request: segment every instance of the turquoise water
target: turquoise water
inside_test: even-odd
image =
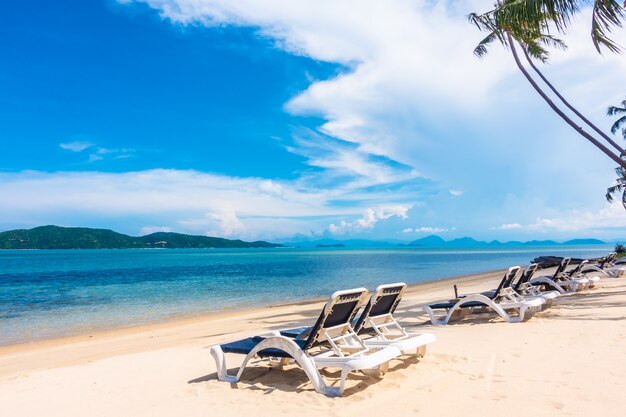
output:
[[[530,248],[495,250],[428,250],[413,248],[375,249],[341,249],[123,250],[0,251],[0,344],[9,344],[80,333],[95,329],[134,325],[164,320],[172,317],[290,302],[315,297],[324,297],[339,289],[362,286],[372,289],[381,283],[403,281],[409,284],[527,264],[534,256],[547,255],[582,257],[601,256],[611,251],[611,246],[596,245],[578,247]]]

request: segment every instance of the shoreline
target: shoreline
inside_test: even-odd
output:
[[[321,415],[363,416],[369,410],[384,409],[396,415],[436,415],[442,417],[485,415],[538,416],[567,415],[585,417],[591,415],[619,415],[626,402],[621,394],[626,387],[626,363],[621,358],[622,347],[626,341],[626,278],[602,279],[597,288],[557,298],[551,308],[537,313],[526,322],[510,324],[493,314],[476,314],[445,326],[432,326],[421,308],[424,303],[450,298],[455,283],[462,294],[484,291],[495,287],[502,277],[503,269],[486,273],[464,275],[412,285],[408,288],[394,316],[411,333],[431,333],[436,337],[423,360],[407,357],[392,360],[384,379],[352,372],[343,397],[329,398],[317,393],[300,368],[292,365],[279,369],[268,367],[267,362],[252,360],[238,383],[231,384],[217,381],[215,364],[209,350],[210,346],[286,328],[312,324],[318,316],[325,298],[275,306],[225,312],[134,327],[9,346],[0,348],[0,401],[9,412],[17,415],[92,416],[96,417],[149,415],[155,417],[168,417],[184,409],[188,417],[234,414],[268,416],[302,414],[306,417]],[[337,385],[339,373],[330,371],[322,373],[328,384]],[[233,373],[243,357],[231,355],[228,360],[229,371]]]
[[[315,320],[327,297],[284,304],[236,310],[230,310],[134,326],[89,332],[83,334],[44,339],[31,342],[0,346],[0,377],[10,374],[17,369],[30,372],[65,366],[74,366],[121,355],[125,355],[175,347],[194,345],[200,340],[218,336],[222,342],[230,338],[262,333],[275,328],[297,327]],[[453,284],[461,285],[460,292],[474,292],[487,290],[498,283],[505,270],[494,270],[486,273],[462,275],[439,280],[413,284],[407,287],[401,306],[417,300],[417,304],[412,307],[421,310],[420,305],[451,297]],[[203,333],[215,328],[224,328],[228,331],[207,335]],[[50,353],[56,359],[51,360]]]
[[[5,344],[0,344],[0,354],[17,351],[31,347],[35,348],[40,345],[71,343],[101,337],[122,335],[126,334],[176,326],[199,322],[231,316],[237,316],[269,309],[299,307],[324,302],[328,297],[320,297],[303,299],[285,303],[262,305],[246,308],[227,309],[213,312],[193,313],[183,313],[167,319],[138,324],[133,324],[117,326],[100,326],[75,333],[65,335],[41,338],[30,341]],[[420,290],[436,289],[447,284],[451,285],[484,281],[486,276],[505,272],[501,269],[479,273],[454,276],[411,284],[407,285],[406,294],[411,294]],[[375,289],[370,287],[370,291]],[[380,282],[384,284],[388,282]],[[336,288],[339,290],[344,288]]]

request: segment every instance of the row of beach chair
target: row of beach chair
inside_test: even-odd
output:
[[[404,283],[380,285],[371,295],[365,287],[334,292],[324,306],[314,326],[278,330],[266,335],[250,337],[227,343],[211,346],[211,353],[215,360],[218,380],[233,383],[237,383],[252,358],[266,359],[272,367],[281,367],[295,363],[303,370],[317,392],[333,397],[342,395],[348,374],[358,371],[368,375],[382,376],[386,373],[391,360],[404,355],[424,357],[427,345],[437,340],[432,333],[410,333],[395,319],[394,314],[406,288]],[[552,275],[535,276],[539,264],[533,263],[523,270],[518,266],[509,268],[496,289],[476,294],[463,295],[447,301],[422,306],[433,324],[442,325],[453,319],[460,319],[479,312],[493,311],[506,321],[513,323],[527,320],[537,312],[549,307],[556,297],[594,287],[601,278],[597,274],[607,277],[617,277],[626,271],[626,264],[615,263],[616,254],[612,253],[598,263],[592,264],[585,260],[568,270],[571,258],[563,258]],[[321,369],[340,369],[341,373],[338,386],[328,385],[322,376]],[[246,355],[235,374],[228,373],[226,354]],[[435,315],[443,309],[443,315]]]

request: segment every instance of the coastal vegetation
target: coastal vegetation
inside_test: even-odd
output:
[[[119,233],[106,229],[85,228],[77,227],[62,227],[49,225],[28,229],[11,230],[0,233],[0,249],[118,249],[143,248],[270,248],[283,246],[263,241],[247,242],[240,240],[233,240],[222,238],[166,232],[157,232],[143,236],[135,237]]]

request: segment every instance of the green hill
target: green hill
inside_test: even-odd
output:
[[[190,235],[174,233],[159,232],[139,237],[133,237],[106,229],[81,228],[77,227],[42,226],[31,229],[25,229],[13,230],[0,233],[0,249],[117,249],[140,248],[269,248],[283,246],[263,241],[249,242],[213,237]]]

